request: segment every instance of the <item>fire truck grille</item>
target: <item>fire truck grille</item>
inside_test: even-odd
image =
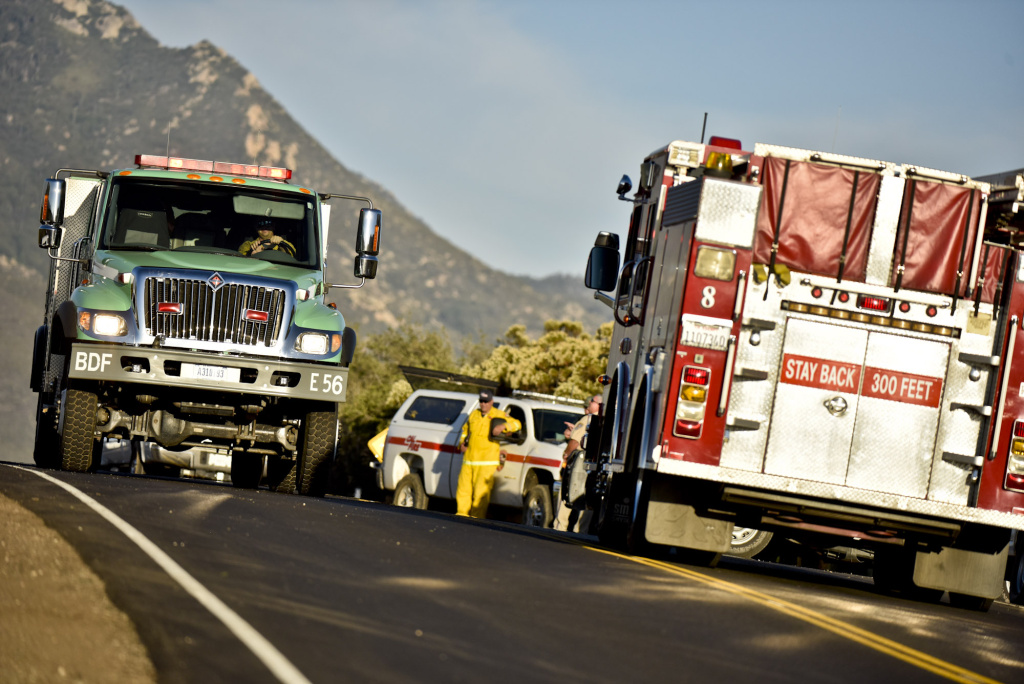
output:
[[[285,297],[284,290],[244,284],[225,284],[216,290],[205,280],[179,278],[149,277],[145,282],[143,305],[146,331],[152,335],[172,339],[271,347],[277,340],[282,326]]]

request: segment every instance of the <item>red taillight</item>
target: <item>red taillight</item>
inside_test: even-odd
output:
[[[248,309],[244,311],[244,318],[251,321],[261,322],[265,322],[268,320],[269,316],[268,312]]]
[[[701,432],[702,424],[701,422],[685,420],[676,420],[674,434],[685,437],[694,438],[699,437]]]
[[[871,311],[885,312],[889,310],[889,300],[884,298],[873,297],[862,295],[858,297],[857,307]]]
[[[740,140],[717,136],[711,136],[708,144],[711,146],[715,146],[739,150],[742,150],[742,146]]]
[[[1018,489],[1024,488],[1024,475],[1011,474],[1007,474],[1007,486],[1011,488]]]
[[[708,385],[710,378],[710,370],[706,368],[688,366],[683,369],[683,382],[704,386]]]
[[[161,302],[157,304],[157,312],[160,313],[181,314],[182,310],[182,304],[173,302]]]
[[[1024,437],[1024,421],[1019,420],[1015,422],[1013,428],[1013,437]]]

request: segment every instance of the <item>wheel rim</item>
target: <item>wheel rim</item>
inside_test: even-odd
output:
[[[544,513],[543,508],[539,501],[535,498],[531,497],[527,504],[526,517],[525,523],[529,526],[543,526],[544,518]]]
[[[732,546],[737,546],[745,544],[751,541],[760,531],[754,528],[734,527],[732,535]]]
[[[395,506],[414,508],[414,497],[411,490],[406,487],[401,490],[395,497]]]

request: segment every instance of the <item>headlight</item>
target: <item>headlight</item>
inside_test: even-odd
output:
[[[119,315],[99,313],[93,317],[92,330],[93,334],[101,336],[123,336],[127,334],[127,325],[125,319]]]
[[[320,355],[327,353],[329,341],[327,334],[316,332],[304,332],[299,335],[296,342],[296,350],[302,353]]]

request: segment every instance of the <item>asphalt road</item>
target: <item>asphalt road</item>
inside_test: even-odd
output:
[[[106,474],[82,475],[0,465],[0,492],[35,513],[71,544],[106,585],[112,601],[134,621],[162,682],[615,682],[855,682],[1024,681],[1024,609],[1000,603],[984,614],[875,594],[870,579],[726,558],[716,569],[688,567],[672,559],[631,558],[597,548],[590,540],[503,523],[479,521],[343,498],[312,499],[207,483]],[[97,507],[39,473],[73,487]]]

